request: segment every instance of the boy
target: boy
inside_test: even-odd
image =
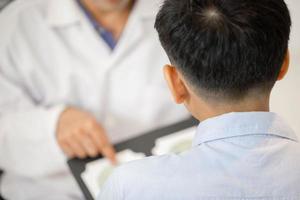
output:
[[[279,116],[274,113],[269,112],[269,99],[271,91],[276,81],[282,79],[287,72],[289,63],[288,44],[291,22],[289,12],[284,0],[166,0],[157,16],[155,27],[158,31],[161,43],[168,55],[172,64],[164,67],[165,77],[176,103],[183,103],[190,112],[200,121],[194,140],[192,149],[180,155],[168,155],[157,157],[151,157],[141,161],[136,161],[120,167],[109,180],[99,196],[101,200],[175,200],[224,199],[300,199],[300,147],[298,137]]]

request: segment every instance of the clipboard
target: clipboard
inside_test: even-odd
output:
[[[155,145],[157,139],[165,136],[172,135],[172,134],[192,127],[196,127],[199,123],[199,121],[193,118],[190,118],[183,121],[161,128],[148,132],[139,136],[123,142],[116,144],[115,146],[116,152],[120,152],[124,150],[129,149],[135,152],[143,153],[147,156],[151,156],[152,152],[151,151]],[[82,178],[81,174],[86,170],[86,166],[88,163],[104,158],[101,156],[97,156],[99,157],[93,158],[80,159],[76,158],[72,159],[67,162],[70,169],[84,196],[86,200],[95,200],[92,194],[86,184]]]

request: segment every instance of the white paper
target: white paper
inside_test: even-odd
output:
[[[101,188],[105,182],[112,173],[115,167],[115,166],[111,165],[108,159],[100,159],[95,161],[91,162],[86,165],[86,169],[81,175],[82,179],[88,188],[88,189],[95,200]],[[146,156],[142,153],[138,153],[134,152],[133,151],[128,149],[118,153],[117,155],[117,159],[120,164],[122,164],[131,161],[144,158]]]
[[[195,127],[191,127],[174,133],[157,139],[155,143],[155,147],[152,150],[152,154],[155,155],[160,155],[174,153],[182,153],[182,152],[187,150],[192,146],[192,142],[195,134],[196,132],[196,125]]]

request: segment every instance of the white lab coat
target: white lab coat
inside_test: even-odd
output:
[[[174,105],[163,79],[162,66],[169,61],[160,45],[154,27],[155,14],[158,8],[156,0],[143,0],[137,1],[124,31],[114,51],[111,51],[104,41],[99,37],[74,0],[19,0],[9,6],[0,15],[0,166],[5,172],[1,184],[1,192],[9,199],[75,199],[79,197],[80,192],[66,165],[66,159],[56,142],[55,134],[57,121],[62,110],[67,106],[76,106],[91,112],[106,129],[112,142],[119,142],[144,132],[189,117],[183,106]]]

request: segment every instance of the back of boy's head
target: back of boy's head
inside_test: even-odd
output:
[[[288,9],[283,0],[165,0],[156,18],[155,27],[158,32],[161,43],[169,57],[171,62],[183,75],[193,88],[195,88],[197,93],[209,97],[217,98],[220,97],[224,100],[238,100],[243,98],[248,95],[250,91],[255,91],[258,93],[269,93],[274,85],[276,81],[288,49],[288,43],[290,32],[291,21]]]

